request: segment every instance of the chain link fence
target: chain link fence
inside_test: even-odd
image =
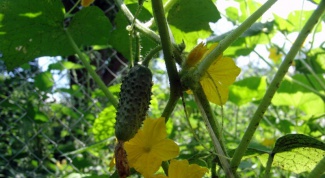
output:
[[[74,174],[85,175],[104,175],[109,174],[111,160],[114,147],[114,139],[99,140],[94,137],[92,130],[93,123],[103,109],[108,106],[109,102],[75,56],[70,56],[65,58],[57,57],[51,57],[39,58],[12,71],[5,70],[4,64],[0,62],[0,177],[63,177]],[[96,72],[102,78],[106,85],[110,86],[120,80],[121,73],[127,68],[126,60],[113,49],[108,49],[96,51],[89,49],[88,53],[91,58],[91,64],[96,67]],[[112,0],[95,1],[97,7],[101,7],[111,21],[117,11]],[[63,0],[66,10],[72,7],[76,1],[68,0]]]

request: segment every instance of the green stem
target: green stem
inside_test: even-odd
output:
[[[149,52],[145,57],[142,63],[144,66],[148,66],[148,65],[150,61],[162,48],[162,47],[163,46],[159,45],[157,46],[149,51]]]
[[[218,46],[214,49],[209,54],[205,56],[201,63],[198,66],[198,70],[197,68],[196,74],[200,79],[206,71],[213,62],[218,56],[222,55],[223,51],[224,51],[243,33],[254,23],[277,1],[278,0],[269,0],[263,5],[237,28],[229,34],[226,38],[221,41],[220,42]]]
[[[162,117],[166,118],[165,119],[165,123],[166,122],[170,119],[169,118],[175,107],[179,98],[180,98],[180,95],[178,95],[171,93],[169,99],[161,116]]]
[[[195,99],[199,109],[202,115],[202,117],[209,133],[216,151],[222,167],[226,173],[227,177],[234,177],[233,173],[231,172],[226,150],[220,130],[220,126],[216,120],[213,113],[208,100],[207,99],[205,94],[204,93],[202,86],[200,84],[195,88],[191,88],[194,94]]]
[[[72,16],[71,13],[79,4],[81,0],[78,0],[70,10],[66,13],[65,12],[65,17],[63,18],[67,18],[71,16]]]
[[[76,44],[74,40],[68,30],[67,28],[65,31],[67,36],[69,40],[71,45],[77,54],[79,58],[82,62],[86,69],[92,77],[99,87],[103,92],[115,108],[117,108],[118,102],[116,98],[114,96],[108,89],[107,87],[101,79],[93,69],[89,63],[86,56],[82,53]]]
[[[160,39],[159,35],[158,35],[153,31],[145,26],[144,24],[137,20],[135,20],[135,26],[138,31],[145,35],[152,40],[158,43],[160,43]],[[134,17],[130,11],[124,3],[123,5],[123,1],[119,0],[115,0],[115,1],[118,6],[120,10],[122,10],[125,15],[131,24],[134,20]]]
[[[264,178],[270,178],[270,172],[272,165],[274,157],[274,154],[272,153],[270,153],[268,159],[265,172]]]
[[[321,159],[312,171],[311,171],[307,178],[317,178],[321,177],[321,176],[325,171],[325,155],[322,160]]]
[[[290,50],[283,61],[274,77],[269,86],[262,100],[253,116],[251,121],[238,147],[235,152],[230,164],[233,172],[235,172],[239,165],[241,160],[244,155],[247,148],[259,124],[259,123],[267,109],[270,104],[273,97],[280,84],[287,72],[289,67],[290,67],[294,58],[303,44],[306,38],[313,28],[317,22],[324,11],[325,7],[325,0],[322,0],[317,9],[313,13],[299,34],[296,40],[293,44]]]
[[[171,97],[168,102],[168,106],[173,107],[175,107],[177,100],[180,96],[182,91],[181,90],[181,85],[179,76],[173,54],[173,48],[170,37],[167,22],[166,20],[162,2],[161,0],[152,0],[152,9],[154,13],[154,18],[155,18],[161,40],[161,43],[163,51],[165,63],[170,84],[170,97]],[[175,108],[171,108],[169,110],[171,111]]]

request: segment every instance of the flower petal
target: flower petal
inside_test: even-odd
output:
[[[216,83],[213,79],[205,79],[200,81],[201,84],[203,89],[206,96],[209,101],[218,105],[223,105],[228,99],[228,95],[229,91],[227,87],[223,87],[220,83]]]
[[[161,166],[162,160],[154,156],[150,153],[146,153],[139,157],[133,167],[145,177],[149,177],[154,174],[154,173],[158,171],[159,167]]]
[[[168,172],[168,177],[171,178],[187,178],[187,169],[189,165],[189,164],[187,160],[171,160]]]
[[[168,172],[169,178],[200,178],[204,176],[204,174],[208,172],[209,171],[208,169],[204,167],[200,167],[199,165],[195,164],[193,164],[189,165],[189,162],[186,160],[171,160],[171,161]]]
[[[176,157],[179,155],[179,147],[174,141],[169,139],[165,139],[154,145],[151,150],[152,154],[156,155],[155,156],[160,158],[161,160],[166,161]]]
[[[187,67],[192,67],[196,65],[202,58],[202,57],[208,50],[205,44],[201,42],[201,43],[196,46],[196,47],[191,50],[188,56],[184,66]]]
[[[81,5],[84,7],[88,7],[92,2],[93,4],[94,0],[82,0],[81,3]]]
[[[240,68],[237,67],[232,59],[228,57],[221,57],[223,58],[217,60],[211,65],[207,71],[207,72],[202,78],[200,82],[209,101],[219,105],[222,105],[227,101],[228,97],[228,87],[233,83],[240,72]]]
[[[198,166],[200,165],[194,164],[190,164],[192,165],[189,165],[188,169],[188,173],[189,173],[187,178],[200,178],[204,176],[207,172],[209,172],[208,168],[202,167]]]
[[[145,137],[146,137],[144,141],[146,142],[145,144],[150,147],[162,140],[166,138],[167,136],[165,121],[165,119],[163,118],[153,119],[149,119],[149,118],[144,121],[143,129],[143,133]]]

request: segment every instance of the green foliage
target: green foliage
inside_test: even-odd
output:
[[[0,51],[2,54],[2,59],[6,64],[9,70],[34,59],[37,57],[46,56],[70,55],[75,53],[67,38],[65,32],[63,7],[60,1],[53,0],[40,2],[35,0],[29,1],[28,2],[23,0],[15,1],[5,0],[0,2],[0,10],[3,14],[3,18],[1,19],[0,34]],[[106,32],[110,31],[112,27],[102,11],[95,7],[90,7],[83,9],[74,16],[67,29],[75,40],[78,45],[108,45],[108,36]]]
[[[136,26],[132,31],[127,29],[133,22],[126,11],[119,7],[119,11],[110,17],[97,0],[92,6],[85,8],[76,8],[67,14],[61,1],[53,0],[40,1],[32,0],[0,0],[0,120],[2,124],[0,131],[0,176],[25,175],[29,177],[45,177],[50,174],[54,177],[90,177],[117,176],[109,161],[113,160],[116,109],[106,95],[88,75],[86,66],[77,61],[63,59],[50,64],[47,70],[33,63],[34,58],[45,56],[60,56],[64,57],[78,53],[91,56],[87,61],[104,82],[107,78],[102,69],[110,68],[117,79],[108,91],[115,97],[120,91],[123,72],[116,72],[118,67],[109,65],[120,60],[145,59],[153,75],[153,84],[149,112],[143,111],[140,116],[161,117],[162,113],[169,112],[170,118],[166,125],[169,138],[175,140],[181,148],[179,159],[187,159],[191,162],[211,169],[209,176],[227,177],[218,158],[219,154],[213,147],[215,143],[209,134],[203,116],[208,113],[202,113],[193,96],[183,93],[183,101],[173,98],[177,93],[169,93],[172,86],[182,90],[184,86],[174,86],[168,79],[179,79],[179,76],[169,76],[163,67],[165,59],[158,59],[159,51],[146,58],[149,51],[157,46],[158,40],[153,41],[153,33],[156,38],[164,38],[166,34],[157,35],[160,27],[153,17],[152,1],[125,0],[126,7],[134,15],[139,7],[140,2],[144,6],[136,18],[142,26]],[[229,151],[223,158],[233,160],[236,147],[243,153],[237,172],[242,177],[259,177],[263,175],[286,177],[299,175],[305,177],[321,160],[325,154],[324,136],[325,92],[325,52],[324,42],[316,43],[319,33],[323,32],[322,23],[318,23],[315,29],[310,30],[311,40],[300,46],[299,54],[290,65],[291,70],[276,88],[270,104],[261,106],[261,102],[270,86],[274,74],[280,69],[281,60],[277,64],[267,58],[269,48],[276,47],[285,60],[288,56],[288,45],[292,45],[291,35],[295,32],[300,32],[314,11],[301,9],[291,12],[286,18],[274,13],[272,20],[266,22],[258,19],[227,47],[222,56],[233,57],[236,62],[242,66],[242,72],[237,81],[229,87],[229,102],[221,107],[212,104],[210,113],[222,127],[220,132]],[[232,30],[215,37],[209,23],[218,22],[222,16],[236,27],[244,22],[261,6],[260,1],[253,0],[241,1],[237,0],[231,1],[233,5],[226,8],[225,13],[210,0],[169,0],[164,8],[172,43],[168,46],[180,65],[200,39],[205,40],[210,44],[216,42],[223,44],[222,40],[229,37]],[[257,131],[247,130],[258,107],[266,110],[258,116],[263,119],[255,125]],[[130,102],[135,102],[134,91],[139,90],[131,87],[126,93],[128,100],[121,105],[129,106]],[[129,119],[137,114],[129,112],[126,121],[120,124],[123,134],[129,131]],[[69,84],[60,85],[56,80],[65,75]],[[186,50],[175,50],[175,45],[185,42]],[[242,138],[247,132],[255,132],[252,140]],[[77,49],[71,46],[66,31],[70,33],[73,42],[77,44]],[[114,49],[119,52],[118,58],[113,58],[109,51]],[[243,149],[239,144],[246,141],[250,142],[247,149]],[[279,36],[284,43],[278,44]],[[182,71],[181,64],[176,72]],[[318,5],[321,1],[311,1]],[[196,65],[192,71],[198,70]],[[139,121],[137,128],[142,125]]]
[[[114,135],[115,129],[114,129],[116,113],[116,109],[111,105],[111,106],[106,107],[99,115],[94,122],[92,130],[92,132],[94,135],[96,140],[99,141],[104,140],[111,137]]]
[[[209,22],[215,22],[221,18],[219,12],[213,2],[209,0],[203,0],[205,1],[197,0],[188,1],[186,0],[180,0],[175,3],[173,7],[169,11],[167,19],[171,28],[172,32],[173,32],[176,43],[182,43],[183,40],[186,45],[186,51],[191,50],[197,43],[197,39],[201,38],[207,38],[211,34],[211,30],[209,26]]]
[[[289,134],[282,137],[277,140],[272,152],[269,156],[269,159],[273,159],[272,166],[279,167],[285,170],[289,170],[298,174],[303,172],[310,171],[314,168],[317,163],[325,156],[325,143],[322,142],[312,137],[300,134]],[[265,166],[265,155],[261,157],[262,161]]]
[[[229,100],[239,106],[251,102],[260,100],[263,96],[265,92],[266,88],[266,78],[264,77],[249,77],[237,82],[236,82],[230,87]]]

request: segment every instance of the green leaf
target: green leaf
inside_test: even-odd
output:
[[[235,22],[236,21],[239,19],[239,13],[237,8],[235,7],[228,7],[226,10],[227,17],[231,19],[231,20]]]
[[[241,12],[238,20],[240,23],[244,21],[252,14],[261,6],[261,4],[256,2],[255,0],[246,0],[248,1],[237,0],[240,4],[240,10]]]
[[[106,45],[108,44],[109,34],[112,29],[112,26],[102,10],[95,6],[89,6],[91,7],[84,8],[75,15],[72,20],[68,28],[69,31],[74,40],[75,40],[76,44],[81,45],[87,46],[94,45]]]
[[[281,32],[282,31],[291,32],[300,31],[311,15],[314,11],[306,11],[296,10],[298,11],[294,11],[289,14],[288,18],[283,18],[274,14],[275,20],[275,22]],[[319,25],[316,30],[318,32],[320,32],[323,26]]]
[[[291,12],[286,20],[293,24],[293,29],[289,31],[300,31],[307,21],[314,11],[315,10],[305,11],[301,10],[297,10],[292,12]],[[320,32],[322,30],[322,26],[320,24],[315,31]]]
[[[221,17],[219,12],[214,4],[211,0],[190,0],[192,1],[184,0],[178,0],[173,6],[169,12],[167,19],[169,23],[175,39],[176,43],[180,43],[184,40],[186,47],[186,51],[190,50],[196,45],[199,38],[203,39],[207,37],[211,34],[211,30],[209,24],[210,22],[214,22],[218,21]]]
[[[59,55],[61,50],[66,55],[70,49],[66,44],[68,44],[63,29],[62,23],[64,18],[63,7],[60,1],[52,0],[46,1],[28,0],[30,1],[20,0],[2,0],[0,3],[0,12],[2,13],[3,17],[0,22],[0,51],[3,55],[2,60],[4,60],[9,70],[37,57],[48,55],[53,56]],[[53,45],[56,43],[60,43],[60,47]]]
[[[325,105],[322,99],[317,95],[297,84],[292,81],[286,80],[284,80],[277,91],[272,100],[272,104],[276,106],[293,106],[305,112],[306,114],[313,115],[323,114],[325,111]],[[292,77],[292,78],[308,86],[312,86],[313,88],[317,90],[322,91],[322,87],[320,86],[318,81],[316,80],[314,76],[310,75],[304,75],[298,74]],[[320,74],[319,77],[323,77]]]
[[[244,79],[240,81],[235,82],[234,84],[230,86],[229,96],[229,100],[239,106],[253,101],[260,100],[263,96],[266,90],[266,77],[250,77]]]
[[[292,94],[288,93],[278,93],[273,97],[272,101],[273,105],[278,106],[293,106],[300,109],[308,114],[312,115],[324,113],[324,103],[320,97],[312,93],[309,93],[297,92]]]
[[[10,70],[38,57],[45,56],[67,56],[75,53],[69,42],[64,30],[64,8],[61,2],[56,0],[49,0],[45,1],[31,0],[26,1],[24,0],[2,0],[0,3],[0,11],[2,14],[0,18],[0,53],[2,53],[1,60],[5,61],[7,68]],[[107,44],[109,31],[111,30],[111,25],[103,12],[96,7],[87,7],[89,8],[84,8],[76,14],[68,28],[74,38],[75,38],[77,45],[84,45]]]
[[[45,72],[41,73],[37,75],[36,74],[35,80],[35,84],[34,82],[35,87],[36,87],[42,91],[46,91],[52,88],[54,84],[53,77],[51,73],[49,72]]]
[[[110,105],[103,110],[95,120],[93,126],[92,131],[94,135],[96,140],[99,141],[104,140],[108,138],[113,136],[115,134],[115,130],[114,125],[115,125],[116,109],[111,105]]]
[[[215,22],[221,18],[219,12],[214,4],[211,0],[190,0],[192,1],[184,0],[178,0],[174,5],[170,11],[168,15],[167,19],[170,25],[172,25],[180,30],[184,32],[191,32],[201,30],[210,30],[209,23],[210,22]]]
[[[325,143],[322,142],[312,137],[300,134],[288,134],[278,139],[272,152],[271,156],[274,156],[272,166],[279,167],[285,170],[288,170],[297,174],[308,171],[311,171],[315,166],[325,155]],[[262,159],[263,164],[265,164],[265,158],[268,156],[263,154]]]

